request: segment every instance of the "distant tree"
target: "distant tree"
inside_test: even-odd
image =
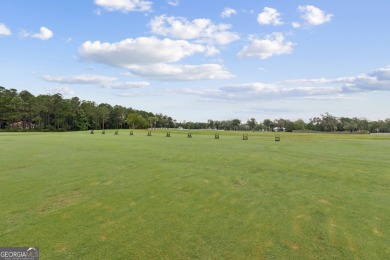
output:
[[[83,110],[88,121],[88,128],[91,129],[97,129],[99,125],[98,123],[99,121],[99,117],[97,109],[96,103],[91,101],[83,101],[80,106],[82,110]]]
[[[168,117],[164,115],[163,117],[162,115],[158,118],[159,126],[163,128],[167,128],[169,124],[168,123]]]
[[[142,115],[138,115],[136,123],[138,124],[136,124],[139,129],[143,129],[148,128],[148,120],[145,119]]]
[[[221,129],[221,122],[216,120],[213,122],[214,127],[219,130]]]
[[[21,120],[22,111],[23,111],[25,107],[25,103],[21,97],[19,96],[14,96],[10,101],[8,105],[8,107],[11,112],[10,116],[11,122],[12,123],[14,123]]]
[[[54,126],[54,130],[55,130],[59,131],[62,126],[63,119],[65,112],[65,103],[63,100],[62,94],[58,93],[52,95],[49,95],[48,101],[48,104],[50,108],[49,110],[50,112],[49,116],[51,120],[51,122]]]
[[[240,126],[241,122],[239,119],[233,119],[232,121],[232,125],[234,130],[238,130]]]
[[[150,124],[150,128],[155,128],[156,126],[157,120],[158,122],[158,117],[154,116],[150,116],[152,117],[148,117],[148,120]]]
[[[317,117],[314,117],[309,119],[309,124],[308,122],[307,127],[309,130],[316,131],[323,131],[322,125],[321,122],[322,122],[321,118]]]
[[[291,121],[287,119],[285,119],[284,126],[286,132],[291,132],[296,129],[294,127],[294,122]]]
[[[254,118],[250,118],[252,119],[247,120],[247,124],[251,130],[252,129],[254,131],[256,127],[257,123],[256,119]]]
[[[321,124],[325,132],[326,131],[331,132],[335,132],[337,129],[338,119],[327,112],[325,114],[321,114],[322,118],[321,120]]]
[[[4,128],[10,120],[11,114],[10,102],[13,98],[17,96],[17,92],[16,89],[10,89],[10,90],[3,88],[5,87],[0,87],[0,129]]]
[[[172,117],[168,117],[167,121],[168,119],[168,128],[174,128],[175,125],[174,120]]]
[[[21,128],[25,130],[43,130],[56,131],[117,128],[130,127],[134,128],[161,127],[169,128],[178,126],[190,129],[205,129],[209,128],[225,130],[264,130],[271,131],[274,126],[283,127],[288,131],[309,129],[307,130],[332,132],[339,131],[384,133],[390,132],[390,119],[370,121],[365,118],[352,117],[354,118],[342,117],[338,118],[326,112],[319,117],[312,117],[307,125],[301,118],[293,122],[287,119],[266,119],[261,123],[257,123],[253,117],[244,124],[238,119],[226,120],[221,121],[210,119],[206,122],[197,122],[185,121],[179,123],[171,117],[161,114],[154,114],[150,112],[117,106],[112,106],[104,103],[98,104],[92,101],[81,101],[76,97],[67,100],[60,93],[35,96],[29,92],[25,90],[18,93],[16,89],[6,89],[0,85],[0,129],[6,129],[13,125],[17,129]]]
[[[357,130],[360,131],[368,131],[369,128],[369,124],[367,119],[365,118],[356,118]]]
[[[128,115],[126,120],[127,124],[133,128],[131,129],[142,129],[147,128],[149,124],[148,120],[147,120],[141,115],[136,113],[132,113]]]
[[[127,110],[126,108],[118,105],[116,105],[111,109],[108,121],[110,126],[110,127],[118,129],[123,127],[126,124]]]
[[[88,128],[88,120],[87,116],[85,112],[81,107],[82,103],[78,97],[74,97],[69,100],[67,100],[68,104],[67,122],[69,126],[69,129],[73,131],[76,130],[87,130]]]
[[[272,120],[268,119],[264,119],[263,122],[264,128],[265,126],[266,131],[271,131],[274,125],[273,124]]]
[[[285,128],[286,124],[288,120],[280,118],[281,119],[275,119],[273,123],[274,127]]]
[[[111,105],[105,103],[98,105],[98,110],[99,118],[101,121],[101,129],[105,130],[105,124],[107,123],[110,113],[112,109]]]
[[[210,119],[209,118],[207,122],[208,124],[208,128],[213,129],[214,127],[214,120]]]
[[[306,123],[303,121],[305,120],[299,119],[295,121],[294,122],[294,130],[305,130],[306,126]]]
[[[137,123],[138,114],[134,113],[130,113],[127,117],[126,121],[130,127],[134,129],[135,127],[136,121]]]

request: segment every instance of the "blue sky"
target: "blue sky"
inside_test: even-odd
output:
[[[1,0],[0,8],[0,86],[29,91],[35,95],[51,93],[62,93],[66,99],[75,96],[84,100],[120,105],[168,115],[178,120],[205,121],[209,119],[221,120],[237,118],[245,121],[253,116],[259,121],[268,118],[307,119],[328,112],[336,116],[356,116],[375,120],[389,118],[390,104],[390,15],[390,0],[357,1],[347,0],[290,1],[230,0],[209,1],[203,0],[67,0],[49,1]]]

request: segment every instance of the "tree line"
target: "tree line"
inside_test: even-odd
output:
[[[125,107],[117,105],[113,106],[106,103],[97,104],[92,101],[81,100],[77,97],[66,99],[60,94],[48,94],[35,96],[26,90],[19,92],[15,89],[7,89],[0,86],[0,130],[17,131],[77,131],[93,129],[121,129],[172,128],[195,129],[208,129],[236,131],[303,131],[338,132],[363,133],[390,133],[390,117],[384,120],[372,121],[362,118],[337,117],[327,113],[309,119],[309,123],[301,119],[293,121],[286,119],[265,119],[261,121],[251,118],[244,122],[238,119],[226,120],[214,120],[210,119],[206,122],[194,122],[188,121],[178,122],[170,116]]]
[[[35,96],[29,92],[25,90],[18,93],[16,89],[7,89],[0,86],[0,129],[12,131],[76,131],[94,129],[119,129],[138,128],[161,127],[174,128],[174,120],[168,116],[125,107],[117,105],[113,106],[105,103],[97,104],[92,101],[80,100],[77,96],[67,100],[60,94],[48,94]]]
[[[351,118],[347,117],[337,117],[325,112],[319,117],[314,117],[309,119],[309,122],[305,122],[304,120],[300,119],[293,121],[283,118],[271,120],[272,119],[265,119],[259,123],[255,118],[248,119],[245,123],[238,119],[226,120],[219,121],[210,119],[206,122],[189,122],[179,123],[178,126],[190,129],[206,129],[252,131],[283,131],[290,132],[294,131],[309,132],[338,132],[361,133],[390,133],[390,118],[384,120],[374,121],[370,121],[365,118],[359,118],[355,117]]]

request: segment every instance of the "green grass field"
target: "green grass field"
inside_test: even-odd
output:
[[[281,142],[275,142],[273,133],[249,133],[249,140],[242,141],[242,133],[220,132],[220,140],[214,139],[214,131],[193,131],[192,138],[187,138],[187,131],[171,131],[172,137],[166,138],[164,132],[153,131],[151,138],[146,136],[147,131],[135,131],[132,137],[128,131],[121,130],[117,136],[112,130],[103,135],[96,131],[93,136],[87,132],[69,133],[0,133],[0,246],[35,246],[40,248],[41,259],[284,259],[390,259],[390,135],[354,135],[281,133]]]

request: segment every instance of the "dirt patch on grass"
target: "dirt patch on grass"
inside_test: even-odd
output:
[[[330,205],[333,204],[328,201],[324,199],[320,199],[319,202],[325,204]]]
[[[66,252],[68,248],[67,247],[64,243],[61,243],[56,246],[56,251],[59,252]]]
[[[74,190],[67,193],[62,194],[58,196],[53,199],[49,200],[45,203],[44,202],[38,210],[38,212],[43,214],[52,212],[56,210],[64,208],[76,204],[83,199],[83,195],[81,191],[79,190]]]
[[[299,250],[299,248],[300,248],[298,244],[294,243],[290,243],[292,244],[288,244],[288,247],[294,250]]]
[[[353,243],[351,238],[348,238],[348,246],[351,251],[355,253],[356,251],[357,253],[357,249],[354,243]]]
[[[372,231],[376,236],[382,237],[383,236],[382,232],[378,229],[377,228],[373,228]]]

